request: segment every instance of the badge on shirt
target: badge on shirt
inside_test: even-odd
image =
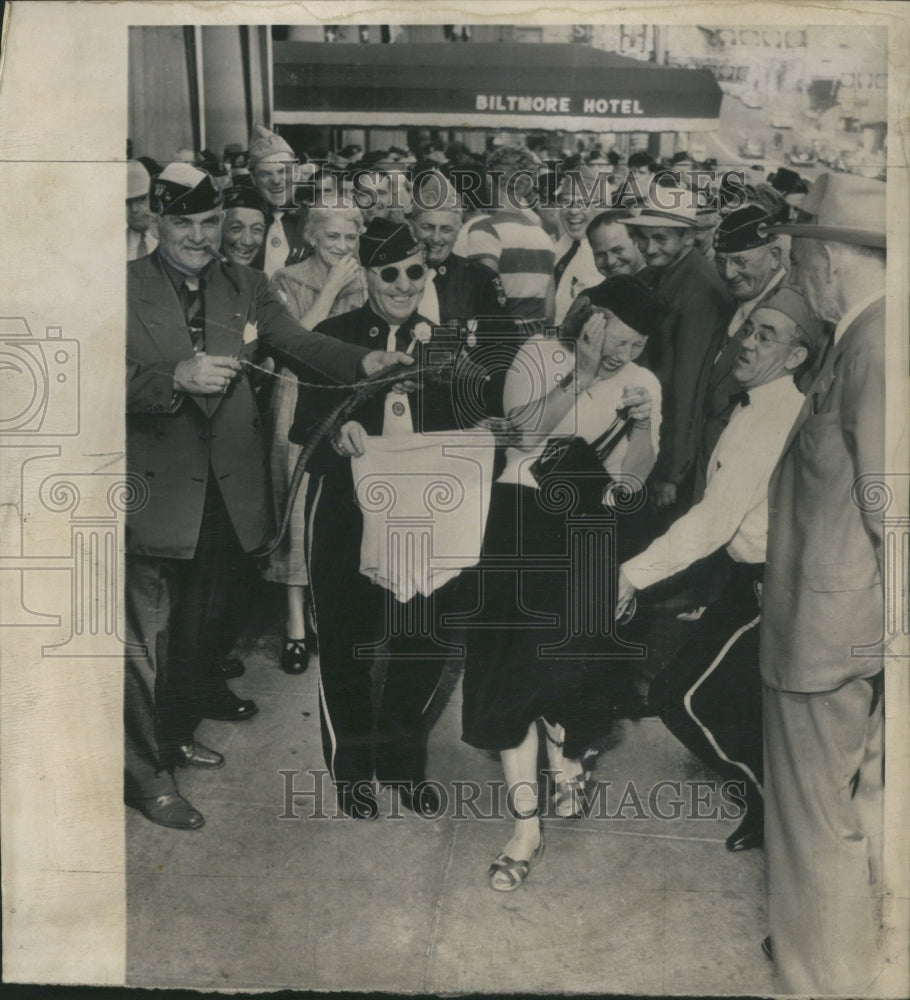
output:
[[[401,402],[395,401],[392,406],[392,411],[395,416],[400,417],[404,415],[405,411],[405,404]]]

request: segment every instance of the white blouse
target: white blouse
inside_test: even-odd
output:
[[[655,457],[658,453],[661,405],[661,388],[657,377],[649,370],[630,362],[606,379],[601,379],[575,397],[575,405],[557,425],[541,438],[532,450],[506,448],[506,465],[498,481],[504,483],[514,483],[534,488],[537,484],[529,468],[543,451],[549,438],[559,436],[579,436],[589,442],[595,440],[613,421],[622,405],[622,394],[625,387],[641,387],[648,391],[652,399],[651,438]],[[566,342],[534,335],[520,348],[505,379],[503,403],[505,413],[545,398],[555,385],[575,370],[575,354]],[[621,478],[622,465],[628,446],[628,438],[623,438],[606,461],[605,468],[614,478]]]

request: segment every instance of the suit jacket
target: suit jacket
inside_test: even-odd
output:
[[[194,355],[181,301],[156,252],[127,266],[127,469],[145,482],[149,499],[127,517],[126,544],[128,554],[191,559],[196,548],[210,468],[218,484],[238,538],[246,552],[266,543],[273,531],[272,506],[269,498],[265,440],[253,394],[245,373],[234,381],[225,395],[199,396],[174,392],[173,377],[177,363]],[[302,376],[320,382],[354,382],[359,376],[363,350],[302,329],[268,287],[266,276],[250,268],[213,262],[204,272],[205,348],[208,354],[250,358],[261,345]]]
[[[719,333],[725,331],[733,312],[732,301],[713,264],[693,248],[681,261],[664,270],[645,269],[640,275],[671,305],[670,315],[662,327],[658,345],[648,344],[650,365],[660,379],[664,390],[660,453],[651,477],[656,481],[679,483],[694,464],[702,426],[703,382],[701,377],[706,358]],[[651,351],[656,345],[658,357]]]
[[[885,314],[883,297],[864,310],[832,346],[796,420],[769,486],[769,528],[760,638],[762,680],[773,689],[807,693],[833,690],[849,680],[874,675],[882,668],[882,658],[851,655],[852,647],[873,644],[883,636],[882,514],[859,509],[852,490],[859,475],[884,475]]]

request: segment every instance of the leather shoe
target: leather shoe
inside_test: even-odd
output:
[[[772,939],[770,935],[762,939],[761,944],[761,949],[763,953],[769,960],[773,961],[773,954]]]
[[[203,815],[192,807],[190,803],[174,791],[154,798],[127,800],[126,804],[138,810],[153,823],[170,828],[191,830],[201,828],[205,822]]]
[[[229,657],[216,667],[216,672],[225,679],[233,679],[242,676],[245,672],[245,666],[242,660],[237,657]]]
[[[305,672],[308,665],[308,643],[306,639],[292,639],[286,637],[280,654],[280,669],[289,674],[301,674]]]
[[[734,853],[763,847],[763,809],[753,807],[748,809],[742,821],[735,831],[729,835],[725,842],[726,849]]]
[[[433,786],[424,782],[398,785],[399,800],[403,806],[413,812],[426,818],[435,819],[440,817],[441,805],[439,794]]]
[[[254,701],[247,699],[241,699],[233,692],[227,688],[215,698],[202,704],[199,709],[199,713],[202,717],[218,721],[239,721],[251,718],[257,714],[258,708]]]
[[[187,744],[177,748],[175,761],[178,766],[185,767],[191,766],[196,767],[214,769],[222,767],[225,762],[223,755],[195,741],[192,741]]]
[[[358,820],[375,820],[379,814],[379,806],[370,782],[359,782],[352,787],[348,786],[338,792],[338,801],[340,809],[345,815]]]

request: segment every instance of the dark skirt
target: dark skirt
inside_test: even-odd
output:
[[[536,718],[565,727],[565,755],[576,759],[608,733],[613,720],[630,701],[632,689],[631,668],[627,657],[609,628],[590,624],[603,616],[603,607],[616,591],[606,582],[615,571],[615,559],[597,560],[592,568],[579,575],[577,554],[572,556],[571,530],[565,513],[548,508],[538,490],[516,485],[496,483],[493,488],[481,560],[477,569],[464,574],[472,583],[475,610],[466,625],[466,653],[463,686],[463,741],[480,749],[500,750],[518,747]],[[613,529],[591,525],[594,532]]]

